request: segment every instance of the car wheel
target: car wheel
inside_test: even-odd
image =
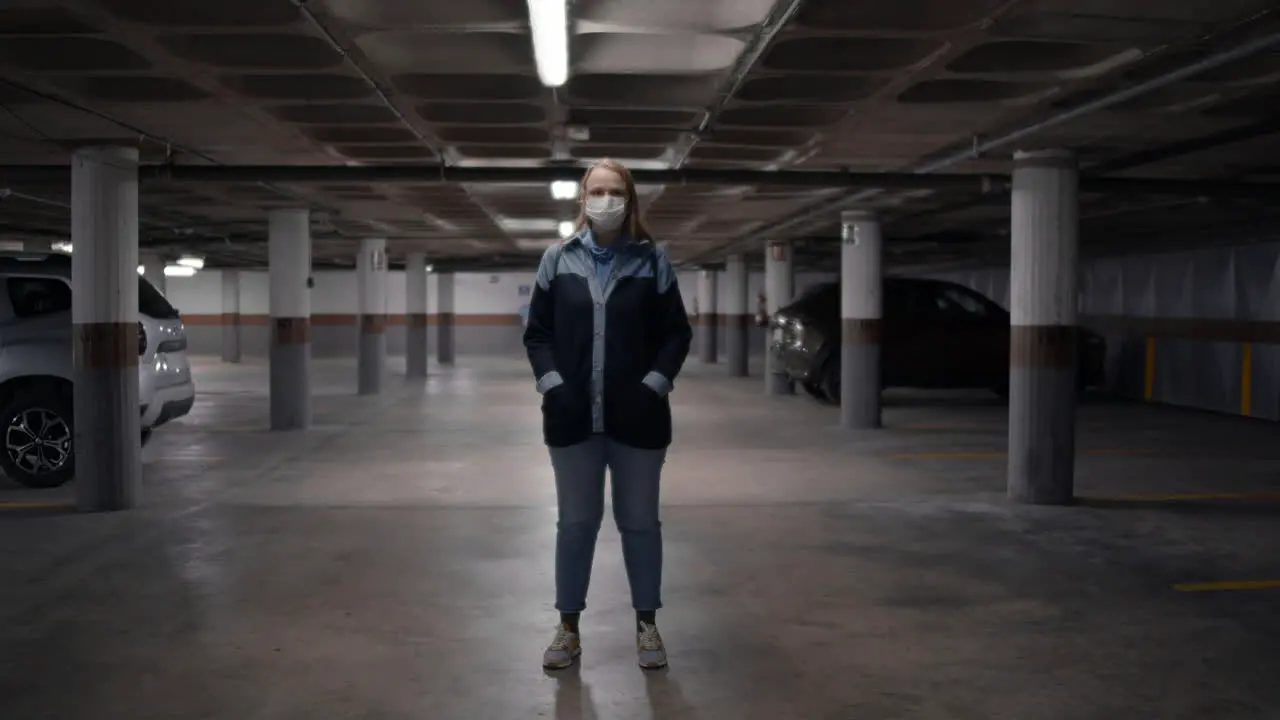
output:
[[[826,402],[827,398],[820,384],[812,381],[805,381],[801,383],[804,390],[812,397],[820,401]]]
[[[820,386],[828,402],[837,405],[841,403],[841,366],[839,357],[834,355],[827,358],[822,367]]]
[[[0,466],[9,477],[28,488],[49,488],[61,486],[74,476],[73,419],[71,399],[56,390],[29,394],[20,394],[0,412],[0,421],[3,425],[4,451],[0,455]]]

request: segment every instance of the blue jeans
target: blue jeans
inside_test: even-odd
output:
[[[659,515],[659,486],[666,450],[637,449],[616,442],[596,433],[589,440],[573,446],[549,448],[555,477],[558,505],[555,565],[556,609],[562,612],[581,612],[585,607],[597,537],[603,517],[606,468],[610,471],[614,517],[622,539],[623,556],[635,610],[645,611],[661,609],[661,579],[663,552]]]

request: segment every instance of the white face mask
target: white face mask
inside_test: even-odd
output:
[[[611,195],[590,196],[585,199],[585,212],[593,227],[605,231],[613,231],[620,227],[626,215],[627,203],[625,198]]]

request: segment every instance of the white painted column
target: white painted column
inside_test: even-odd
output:
[[[770,320],[779,309],[789,303],[794,294],[794,277],[793,248],[791,242],[781,241],[771,241],[766,244],[765,257],[765,280],[766,310]],[[795,394],[794,384],[780,367],[775,366],[775,358],[772,346],[772,323],[765,328],[765,392],[770,395],[784,395]]]
[[[455,308],[455,272],[442,272],[437,274],[437,292],[438,296],[437,327],[438,335],[437,340],[438,362],[443,365],[452,364],[455,359],[455,325],[456,321]]]
[[[241,321],[240,298],[240,274],[238,270],[224,269],[221,271],[221,291],[222,313],[221,323],[222,345],[222,361],[232,363],[239,363],[241,359]]]
[[[73,452],[77,506],[82,511],[124,510],[138,505],[142,471],[139,382],[138,247],[138,150],[130,147],[90,147],[77,150],[72,157],[71,200],[73,364],[72,381],[75,386],[51,385],[40,392],[35,404],[52,406],[66,424],[62,428],[45,426],[34,434],[43,446],[39,454],[47,463]],[[74,441],[66,433],[74,425]]]
[[[307,429],[311,423],[310,381],[311,351],[310,318],[311,241],[309,210],[304,208],[270,210],[268,251],[271,328],[270,353],[270,410],[272,430]]]
[[[701,361],[708,364],[714,364],[717,359],[717,342],[718,328],[716,282],[716,271],[709,269],[699,269],[698,274],[697,289],[698,309],[698,348]]]
[[[1069,504],[1073,499],[1077,384],[1078,308],[1078,167],[1076,155],[1064,149],[1015,153],[1011,200],[1011,317],[1008,497],[1019,502],[1041,504]]]
[[[409,253],[406,264],[406,374],[410,377],[426,377],[428,373],[428,278],[426,257],[425,253]]]
[[[726,359],[728,372],[731,377],[746,377],[748,373],[748,352],[750,317],[748,303],[748,281],[745,257],[741,254],[727,256],[725,273],[726,291],[725,303],[726,337]]]
[[[841,261],[841,303],[842,335],[838,389],[829,388],[841,402],[841,426],[856,429],[880,428],[881,424],[881,372],[880,368],[882,327],[882,234],[878,217],[871,211],[848,211],[841,214],[842,232]]]
[[[158,290],[163,294],[166,293],[166,277],[164,273],[166,262],[164,258],[158,254],[149,252],[140,253],[140,264],[144,267],[143,276]]]
[[[386,370],[386,345],[385,330],[387,310],[387,264],[385,239],[366,239],[361,242],[360,252],[357,257],[357,279],[359,308],[358,386],[358,394],[365,395],[378,394],[382,391]]]

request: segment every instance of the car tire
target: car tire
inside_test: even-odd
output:
[[[800,384],[806,392],[808,394],[815,399],[825,403],[828,399],[820,384],[810,381],[805,381]]]
[[[833,354],[826,359],[822,366],[820,386],[829,404],[839,405],[841,401],[841,366],[839,357]]]
[[[61,486],[74,477],[74,430],[72,398],[54,386],[34,392],[20,392],[0,410],[0,435],[5,443],[0,454],[0,467],[8,477],[29,488],[51,488]]]

